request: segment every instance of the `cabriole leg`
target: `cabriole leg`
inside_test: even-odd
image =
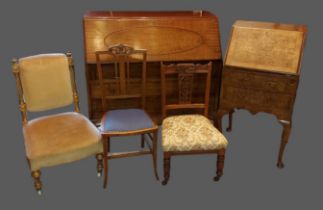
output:
[[[289,137],[291,130],[291,122],[285,121],[280,121],[280,122],[283,126],[283,130],[282,135],[280,148],[278,157],[277,166],[279,168],[284,168],[283,157],[284,152],[286,145],[288,142]]]

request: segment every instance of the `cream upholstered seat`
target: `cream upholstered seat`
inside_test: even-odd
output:
[[[40,169],[79,160],[89,156],[96,155],[97,161],[97,170],[100,175],[103,168],[103,147],[98,129],[84,116],[79,113],[78,96],[75,82],[73,61],[70,53],[64,54],[43,54],[16,59],[14,59],[12,69],[15,77],[19,100],[19,107],[22,117],[24,140],[26,150],[26,154],[35,184],[35,188],[40,194],[42,186],[40,179],[41,174]],[[27,111],[32,112],[36,112],[45,111],[65,106],[74,104],[74,112],[67,112],[54,115],[50,115],[41,117],[28,121],[27,116]]]
[[[162,146],[164,151],[181,151],[204,150],[211,150],[226,149],[228,142],[221,132],[218,131],[205,116],[196,114],[194,115],[186,115],[170,116],[163,120],[162,129]]]
[[[23,126],[23,131],[27,157],[29,159],[31,170],[38,170],[44,167],[47,167],[79,160],[102,151],[101,136],[99,132],[91,122],[81,114],[74,112],[70,112],[68,113],[64,113],[38,118],[30,121]]]

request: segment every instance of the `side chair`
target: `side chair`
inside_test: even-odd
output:
[[[228,143],[226,139],[221,132],[216,129],[208,118],[209,100],[211,82],[212,62],[205,64],[182,63],[174,64],[161,64],[161,79],[162,101],[162,113],[163,117],[162,128],[162,144],[163,154],[164,176],[163,185],[168,184],[170,174],[171,157],[178,155],[207,154],[217,154],[217,171],[213,181],[218,181],[223,174],[224,161],[226,148]],[[173,110],[191,110],[193,113],[168,116],[166,115]],[[178,93],[171,93],[167,87],[173,80],[177,81]],[[202,90],[204,97],[204,101],[197,100],[197,95],[196,90]],[[205,84],[196,84],[195,77],[205,78]],[[195,113],[199,110],[204,112],[201,114]]]
[[[143,49],[136,49],[126,45],[121,44],[109,47],[106,51],[96,51],[97,74],[100,84],[102,108],[106,112],[102,118],[100,129],[103,140],[106,153],[104,160],[104,168],[108,170],[108,160],[118,158],[129,157],[141,155],[152,155],[154,173],[157,180],[159,181],[157,169],[157,151],[158,127],[155,123],[145,111],[145,106],[146,74],[147,76],[146,62],[147,52]],[[110,138],[120,136],[133,136],[135,135],[141,135],[141,150],[126,152],[111,152]],[[106,189],[107,183],[107,171],[104,178],[104,186]],[[113,107],[113,102],[118,103],[117,108]],[[145,149],[145,144],[149,147]],[[126,108],[119,108],[123,106]]]
[[[59,165],[79,160],[90,156],[95,155],[97,159],[97,167],[98,175],[102,174],[103,166],[103,148],[100,134],[96,127],[84,116],[80,113],[79,102],[74,73],[74,67],[71,53],[63,54],[41,54],[12,60],[12,70],[15,77],[19,103],[19,109],[21,113],[22,119],[24,142],[27,158],[34,181],[34,187],[40,196],[42,192],[41,169],[44,168]],[[27,112],[39,112],[46,111],[66,106],[74,104],[74,111],[48,115],[28,120],[27,116]]]

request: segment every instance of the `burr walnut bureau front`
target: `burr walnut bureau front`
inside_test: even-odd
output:
[[[178,63],[183,62],[200,63],[205,64],[212,61],[212,88],[210,100],[210,113],[214,114],[219,96],[220,82],[220,77],[222,69],[222,59],[219,32],[219,26],[217,17],[211,13],[206,11],[157,12],[130,12],[92,11],[85,14],[83,19],[86,74],[87,81],[89,114],[90,119],[94,122],[98,122],[104,112],[108,110],[102,110],[100,95],[100,91],[96,67],[95,52],[107,50],[109,47],[121,44],[133,47],[135,49],[143,49],[147,50],[147,74],[146,97],[146,111],[160,123],[161,109],[160,68],[162,62],[167,63]],[[133,106],[133,101],[124,101],[109,103],[107,109],[124,108]],[[106,64],[105,83],[109,93],[113,93],[113,87],[109,78],[109,64]],[[177,81],[174,80],[167,84],[170,92],[177,92],[176,87]],[[130,84],[130,88],[136,88],[140,82],[134,79]],[[199,87],[203,93],[205,87],[205,83],[201,82]],[[197,94],[193,97],[203,98],[203,94]]]
[[[260,112],[264,112],[273,114],[283,126],[283,131],[277,165],[280,168],[284,167],[282,160],[284,150],[288,140],[291,128],[293,107],[299,80],[301,59],[307,30],[306,26],[300,25],[281,24],[261,22],[245,21],[236,21],[232,28],[231,39],[230,39],[222,73],[222,81],[219,108],[217,112],[217,123],[221,130],[221,120],[224,114],[229,114],[229,126],[227,130],[230,131],[232,122],[232,114],[235,108],[240,109],[240,108],[249,110],[253,114]]]

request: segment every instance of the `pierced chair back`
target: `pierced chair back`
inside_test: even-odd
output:
[[[108,109],[107,105],[107,101],[115,99],[138,99],[140,104],[140,108],[145,109],[145,100],[146,78],[146,59],[147,55],[146,50],[142,49],[135,49],[126,45],[120,44],[115,46],[110,47],[107,51],[96,51],[97,73],[100,85],[102,105],[103,111],[106,111]]]
[[[162,101],[162,112],[163,118],[165,118],[168,110],[183,109],[202,109],[204,110],[203,114],[207,117],[208,116],[209,102],[211,81],[212,65],[210,61],[209,63],[205,64],[182,63],[174,64],[166,64],[162,63],[161,68],[161,79]],[[167,86],[167,78],[173,78],[175,77],[177,81],[178,96],[177,100],[169,102],[167,100],[169,93]],[[200,87],[204,87],[204,101],[199,102],[194,101],[194,91]],[[194,77],[205,76],[205,84],[195,84]]]

